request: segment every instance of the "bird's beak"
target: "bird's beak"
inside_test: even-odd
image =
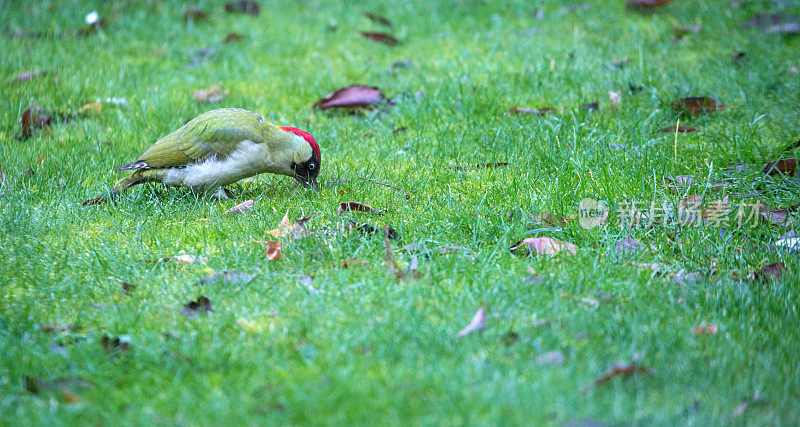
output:
[[[295,174],[295,178],[304,188],[308,188],[310,187],[314,189],[315,191],[319,191],[319,187],[316,178],[313,178],[307,179],[303,177],[296,175]]]

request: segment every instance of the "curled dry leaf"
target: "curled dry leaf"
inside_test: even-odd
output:
[[[381,215],[383,212],[379,210],[375,209],[364,203],[353,201],[348,201],[340,204],[337,210],[337,214],[341,215],[345,212],[350,211],[354,211],[370,213]]]
[[[790,158],[788,159],[782,159],[775,161],[769,162],[764,165],[762,169],[762,173],[770,175],[780,174],[789,175],[793,175],[797,170],[797,159]]]
[[[643,11],[650,11],[657,7],[666,5],[674,0],[628,0],[626,5],[629,9],[633,9]]]
[[[595,101],[596,102],[591,102],[583,104],[581,108],[585,110],[590,112],[593,111],[598,111],[599,109],[599,103]]]
[[[392,27],[392,23],[386,18],[380,15],[364,11],[366,12],[362,12],[363,16],[364,16],[373,22],[384,26],[391,27]]]
[[[138,285],[128,282],[122,282],[121,285],[121,289],[123,293],[123,294],[128,295],[137,288]]]
[[[288,209],[277,229],[267,231],[266,233],[276,238],[287,237],[291,239],[298,239],[303,238],[311,234],[311,231],[305,229],[305,224],[313,218],[314,214],[302,217],[298,219],[293,223],[288,219]]]
[[[562,251],[568,255],[575,255],[577,252],[577,246],[572,243],[559,241],[548,237],[538,237],[534,238],[526,238],[511,247],[510,251],[519,255],[547,255],[552,256],[561,253]]]
[[[361,259],[357,258],[350,258],[340,261],[340,267],[344,269],[348,269],[357,267],[362,268],[366,268],[370,265],[365,261]]]
[[[108,203],[109,202],[108,198],[107,198],[103,196],[99,196],[91,199],[86,200],[82,202],[82,206],[86,206],[103,205]]]
[[[672,102],[671,105],[678,113],[687,113],[693,115],[697,115],[724,110],[727,107],[715,99],[710,97],[684,97],[686,98],[681,98]]]
[[[800,206],[800,205],[795,205],[784,208],[776,209],[772,209],[762,203],[760,206],[760,213],[762,218],[763,218],[772,224],[785,227],[790,227],[792,224],[792,219],[791,212],[796,212]]]
[[[383,102],[385,97],[381,90],[375,87],[360,85],[353,85],[339,89],[327,95],[313,104],[312,108],[318,109],[341,108],[351,109],[372,107]]]
[[[226,89],[222,89],[217,86],[212,86],[208,88],[195,90],[193,93],[193,98],[199,102],[206,103],[216,103],[222,101],[226,96],[230,94],[230,91]]]
[[[460,338],[472,333],[482,331],[486,329],[486,310],[484,305],[477,310],[469,324],[457,333],[456,337]]]
[[[251,199],[244,202],[240,203],[224,212],[223,215],[235,213],[241,213],[246,212],[253,208],[254,204],[254,200]]]
[[[387,46],[396,46],[400,44],[399,40],[393,36],[387,33],[383,32],[361,32],[360,34],[364,37],[375,42],[383,44]]]
[[[696,128],[688,126],[669,126],[667,127],[662,128],[657,132],[666,133],[687,133],[699,131]]]
[[[207,297],[200,295],[195,301],[191,301],[183,306],[179,313],[189,318],[195,318],[200,313],[208,313],[213,311],[211,305],[210,301]]]
[[[702,324],[695,325],[692,329],[692,333],[697,336],[704,335],[715,335],[718,331],[718,326],[715,324],[700,323]]]
[[[585,394],[587,392],[593,387],[601,385],[606,383],[617,377],[629,377],[633,375],[639,375],[643,374],[648,375],[652,375],[653,373],[651,369],[635,364],[631,364],[627,365],[613,365],[610,369],[600,376],[596,378],[593,382],[588,384],[581,389],[581,394]]]
[[[509,113],[516,114],[524,114],[545,116],[546,115],[555,113],[555,109],[550,107],[537,108],[529,107],[513,107],[509,109]]]
[[[225,11],[232,13],[239,13],[248,14],[254,16],[258,16],[260,12],[260,5],[257,1],[239,0],[233,0],[235,1],[230,1],[225,4]]]
[[[223,40],[223,44],[228,44],[230,43],[242,41],[245,37],[241,34],[236,32],[231,32],[227,34]]]
[[[280,258],[282,255],[281,246],[280,242],[276,241],[253,241],[256,243],[263,243],[265,250],[265,257],[270,260],[274,260]]]

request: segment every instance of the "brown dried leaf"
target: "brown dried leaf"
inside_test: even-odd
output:
[[[378,87],[374,87],[359,85],[352,85],[347,87],[339,89],[327,95],[313,104],[312,108],[320,109],[339,108],[347,108],[349,109],[371,107],[385,101],[385,96]]]
[[[229,32],[223,40],[223,44],[229,44],[229,43],[242,41],[245,37],[241,34],[236,32]]]
[[[131,346],[129,341],[127,337],[116,336],[112,338],[107,335],[104,335],[101,342],[103,348],[106,353],[119,352],[125,352],[129,350]]]
[[[643,11],[650,11],[657,7],[663,6],[667,4],[672,2],[674,0],[628,0],[626,4],[627,8]]]
[[[720,111],[727,107],[712,97],[684,97],[686,98],[681,98],[672,102],[671,105],[678,113],[688,113],[692,115],[698,115],[705,113]]]
[[[26,110],[23,113],[20,120],[22,128],[22,138],[26,138],[30,137],[35,129],[42,129],[49,126],[54,118],[48,113],[43,111],[40,106],[34,104]]]
[[[755,275],[756,278],[762,281],[772,279],[776,279],[781,277],[786,266],[783,262],[774,262],[776,263],[769,264],[762,267]]]
[[[662,128],[657,132],[666,133],[675,133],[677,130],[677,133],[687,133],[699,131],[696,128],[688,126],[669,126],[667,127]]]
[[[508,111],[513,114],[525,114],[545,116],[546,115],[555,113],[555,109],[550,107],[544,107],[539,109],[531,107],[513,107]]]
[[[95,102],[91,102],[83,105],[78,111],[78,113],[84,113],[97,114],[101,113],[102,109],[102,105],[101,102],[97,101]]]
[[[379,215],[383,213],[382,211],[375,209],[364,203],[353,201],[348,201],[340,204],[337,210],[338,214],[341,215],[345,212],[350,211],[356,211],[368,213],[373,213]]]
[[[399,45],[401,43],[395,37],[387,33],[381,32],[361,32],[360,34],[364,37],[375,42],[383,44],[391,47]]]
[[[122,292],[126,295],[130,295],[131,292],[136,289],[138,285],[132,283],[126,282],[122,282],[121,287]]]
[[[712,324],[700,323],[702,324],[695,325],[692,329],[692,333],[697,336],[704,335],[715,335],[718,331],[718,327],[716,324]]]
[[[469,334],[476,332],[482,331],[486,329],[486,313],[485,304],[477,310],[470,322],[467,326],[457,333],[456,338],[461,338]]]
[[[384,26],[391,27],[392,27],[392,23],[386,18],[380,15],[364,11],[366,12],[362,12],[363,16],[364,16],[373,22]]]
[[[361,259],[357,258],[351,258],[340,261],[340,267],[344,269],[349,269],[355,267],[366,268],[370,265],[365,261]]]
[[[599,102],[594,101],[596,102],[591,102],[583,104],[581,108],[585,110],[590,112],[593,111],[598,111],[599,109]]]
[[[788,159],[782,159],[775,161],[770,162],[765,164],[762,169],[762,173],[770,175],[781,174],[789,175],[793,175],[797,170],[797,159],[790,158]]]
[[[305,229],[305,224],[313,218],[314,214],[302,217],[298,219],[293,223],[288,219],[288,209],[277,229],[267,231],[266,233],[276,238],[287,237],[291,239],[298,239],[303,238],[311,234],[311,231]]]
[[[528,255],[547,255],[552,256],[564,252],[568,255],[575,255],[577,252],[577,246],[572,243],[559,241],[548,237],[537,237],[535,238],[526,238],[511,247],[510,251],[516,254],[525,256]]]
[[[47,71],[37,70],[33,70],[35,71],[21,73],[14,78],[9,82],[9,85],[14,85],[12,84],[24,82],[32,79],[47,75]]]
[[[82,202],[82,206],[104,205],[108,203],[108,199],[107,198],[103,196],[99,196],[91,199],[86,200]]]
[[[630,364],[628,365],[613,365],[610,369],[600,376],[596,378],[593,382],[588,384],[581,389],[581,394],[585,394],[587,392],[593,387],[601,385],[606,383],[617,377],[629,377],[633,375],[645,374],[646,375],[653,375],[653,371],[651,369],[634,364]]]
[[[528,214],[532,221],[545,226],[552,227],[560,227],[568,225],[571,220],[569,218],[563,217],[553,213],[545,213],[538,215]]]
[[[248,211],[253,208],[254,204],[254,200],[251,199],[244,202],[240,203],[224,212],[223,215],[235,213],[242,213]]]
[[[225,9],[227,12],[248,14],[254,16],[258,16],[260,12],[260,5],[257,1],[239,0],[230,1],[225,4]]]
[[[265,257],[270,260],[274,260],[280,258],[282,255],[281,246],[280,242],[276,241],[253,241],[256,243],[262,243],[266,251],[265,253]]]
[[[189,318],[193,318],[197,317],[198,313],[208,313],[213,311],[211,306],[210,301],[207,297],[201,295],[196,301],[191,301],[183,306],[179,313]]]
[[[193,98],[199,102],[206,103],[214,103],[222,101],[226,96],[230,94],[230,91],[226,89],[222,89],[217,86],[212,86],[207,88],[195,90],[193,93]]]

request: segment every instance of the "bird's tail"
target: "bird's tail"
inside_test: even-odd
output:
[[[87,200],[83,202],[83,206],[91,205],[104,204],[111,200],[122,192],[135,185],[153,180],[153,174],[154,170],[136,170],[135,172],[120,180],[105,194],[92,199]]]

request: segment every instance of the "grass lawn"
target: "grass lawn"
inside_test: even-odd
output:
[[[765,162],[798,156],[800,149],[783,150],[800,137],[800,38],[742,25],[758,13],[800,14],[800,5],[790,1],[676,1],[649,14],[625,9],[624,2],[530,1],[377,1],[359,6],[354,2],[262,0],[259,16],[225,12],[224,2],[198,1],[207,18],[183,20],[188,3],[151,1],[0,1],[0,165],[5,176],[0,197],[0,424],[156,423],[425,424],[561,424],[573,422],[664,424],[791,424],[800,419],[800,320],[797,313],[800,285],[797,253],[774,246],[800,220],[790,211],[788,223],[774,225],[757,214],[739,226],[732,211],[729,225],[647,216],[639,227],[626,227],[624,206],[724,200],[732,207],[763,203],[774,210],[800,204],[800,183],[794,175],[761,173]],[[105,206],[81,206],[125,176],[113,168],[131,162],[150,144],[198,114],[219,107],[241,107],[261,113],[273,123],[308,129],[322,146],[321,192],[306,191],[288,177],[261,175],[231,186],[232,200],[220,201],[179,188],[141,184]],[[377,86],[395,103],[356,113],[311,109],[317,99],[350,83]],[[306,227],[314,232],[302,239],[281,238],[282,258],[269,260],[261,243],[287,212],[291,220],[316,212]],[[575,244],[576,254],[523,256],[508,249],[518,241],[539,236]],[[52,115],[72,115],[19,140],[22,114],[34,103]],[[606,223],[587,229],[579,224],[578,207],[584,197],[601,200],[611,209]],[[711,96],[729,108],[697,115],[677,113],[670,102],[690,96]],[[406,278],[386,272],[383,225],[392,227],[400,237],[388,242]],[[212,85],[230,91],[225,100],[212,104],[196,102],[192,92]],[[359,31],[387,31],[402,43],[392,48],[364,38]],[[486,329],[455,338],[485,304]],[[190,317],[181,308],[204,295],[214,311]],[[85,15],[95,9],[106,24],[99,32],[81,33]],[[364,202],[385,213],[336,212],[344,201]],[[248,280],[210,280],[208,276],[226,270],[254,276]],[[512,107],[554,108],[549,115],[509,113]],[[255,206],[248,212],[223,216],[224,211],[251,198]],[[640,373],[602,379],[618,363]],[[786,265],[778,279],[760,271],[775,261]],[[671,188],[669,176],[693,175],[694,183]],[[364,10],[387,17],[392,28],[365,18]],[[679,122],[697,133],[658,132]],[[374,234],[348,227],[350,220],[375,226]],[[702,25],[677,41],[675,27]],[[18,74],[37,70],[47,73],[19,83]],[[617,250],[624,238],[636,239],[630,251]],[[100,98],[100,111],[79,109]],[[164,258],[194,255],[194,264]],[[222,43],[230,32],[240,33],[242,40]],[[737,172],[730,164],[754,164]],[[120,106],[104,99],[125,98]],[[581,107],[599,101],[596,111]]]

